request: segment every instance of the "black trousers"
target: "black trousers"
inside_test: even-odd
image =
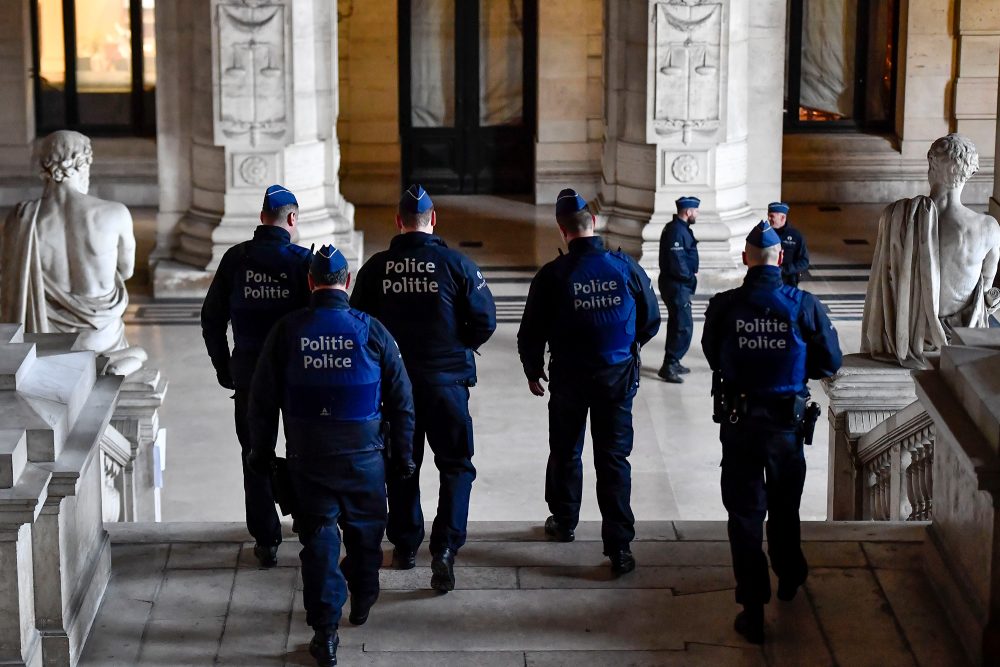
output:
[[[664,365],[667,366],[679,363],[689,350],[692,341],[694,325],[693,321],[692,304],[693,291],[689,286],[671,281],[660,281],[661,297],[665,303],[668,315],[666,331],[666,339],[664,359]]]
[[[771,591],[767,560],[762,550],[765,516],[770,564],[778,578],[796,584],[804,583],[809,569],[801,549],[799,509],[806,471],[802,440],[796,432],[728,424],[722,424],[720,436],[723,452],[721,484],[723,502],[729,516],[728,529],[736,586],[736,601],[746,606],[764,605],[770,600]]]
[[[279,516],[275,506],[270,477],[258,474],[247,465],[246,459],[251,447],[251,442],[247,418],[249,390],[237,388],[234,396],[236,433],[241,447],[247,527],[256,542],[265,545],[278,545],[281,541],[281,529]],[[265,435],[272,440],[277,437],[278,421],[276,416],[272,424],[267,424],[272,431]]]
[[[546,473],[545,497],[551,513],[560,524],[574,529],[578,523],[582,496],[583,476],[582,456],[588,412],[590,416],[594,453],[597,498],[602,517],[602,538],[606,555],[618,549],[627,548],[634,538],[634,516],[630,505],[631,487],[631,468],[628,460],[633,444],[632,406],[638,385],[638,362],[632,361],[618,366],[604,369],[592,375],[565,373],[553,368],[549,406],[549,455]]]
[[[426,440],[432,450],[440,478],[437,512],[433,522],[429,547],[432,554],[437,554],[447,547],[456,553],[466,542],[471,490],[477,473],[472,461],[474,449],[472,420],[468,410],[469,388],[463,385],[433,385],[416,381],[412,384],[416,420],[413,441],[413,458],[418,471],[408,480],[401,480],[390,474],[388,480],[388,513],[387,539],[402,550],[416,551],[424,537],[424,519],[420,503],[419,471],[423,461]]]

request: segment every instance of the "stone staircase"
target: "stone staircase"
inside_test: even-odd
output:
[[[398,666],[574,667],[578,665],[653,667],[681,665],[939,666],[968,664],[920,568],[927,523],[807,523],[803,525],[804,547],[812,569],[808,584],[792,603],[773,602],[767,607],[768,642],[762,649],[745,643],[730,627],[737,610],[724,522],[643,522],[633,547],[640,568],[623,578],[612,579],[602,554],[598,523],[581,524],[574,544],[548,543],[537,524],[486,522],[470,525],[470,538],[457,563],[457,590],[442,597],[429,589],[429,553],[422,549],[415,571],[382,570],[382,596],[364,627],[341,625],[341,666]],[[108,524],[112,542],[113,576],[80,663],[87,666],[138,665],[313,665],[306,649],[311,633],[303,620],[296,540],[289,534],[279,553],[279,568],[258,569],[245,528],[235,524]]]

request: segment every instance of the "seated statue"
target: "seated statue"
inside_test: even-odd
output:
[[[980,167],[975,145],[964,136],[952,133],[935,141],[928,152],[930,195],[896,201],[885,209],[880,218],[871,276],[867,292],[862,329],[861,352],[911,368],[923,368],[928,365],[927,354],[938,350],[949,342],[953,330],[958,327],[989,327],[989,317],[1000,305],[1000,290],[993,287],[1000,257],[1000,224],[991,216],[975,212],[961,204],[961,194],[966,182]]]
[[[124,205],[88,195],[92,151],[90,139],[76,131],[56,131],[44,139],[40,151],[41,175],[45,183],[41,199],[20,202],[5,220],[0,240],[0,321],[24,323],[26,333],[80,333],[74,349],[89,350],[108,357],[107,373],[127,375],[141,367],[147,356],[141,348],[128,346],[122,317],[129,302],[124,282],[133,274],[135,247],[131,215]]]

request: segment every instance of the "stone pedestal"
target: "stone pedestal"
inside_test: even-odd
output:
[[[333,243],[356,263],[363,253],[362,237],[353,227],[354,209],[339,192],[340,150],[336,135],[337,97],[337,4],[318,0],[180,0],[175,3],[158,3],[156,10],[158,41],[157,133],[167,141],[159,150],[161,200],[158,221],[158,246],[153,255],[154,292],[157,297],[203,295],[225,250],[249,238],[258,221],[264,189],[271,183],[282,183],[296,194],[300,207],[297,242],[303,245]]]
[[[748,157],[750,4],[726,0],[680,3],[652,0],[630,0],[606,4],[606,104],[607,122],[602,183],[597,203],[601,225],[610,247],[619,246],[636,256],[651,275],[658,273],[658,241],[663,228],[675,211],[675,200],[684,194],[701,198],[701,214],[693,230],[698,241],[701,263],[699,282],[708,291],[735,285],[744,274],[739,259],[743,237],[762,214],[751,211],[748,182],[752,168]],[[754,11],[766,16],[780,3],[754,3]],[[780,113],[780,79],[770,104]],[[780,132],[772,138],[780,161]],[[770,49],[761,56],[767,61],[773,53]],[[768,111],[757,108],[754,115],[766,115]]]
[[[0,663],[20,665],[76,665],[110,578],[110,552],[102,518],[103,469],[99,445],[115,406],[123,378],[97,375],[93,352],[68,352],[67,336],[55,335],[53,346],[25,341],[20,325],[0,325]]]
[[[842,368],[835,376],[823,382],[823,386],[830,399],[829,412],[828,520],[861,520],[864,505],[858,478],[857,456],[859,439],[889,417],[917,400],[911,370],[874,360],[867,355],[851,354],[845,356]]]
[[[934,492],[934,516],[924,551],[926,572],[956,633],[973,663],[979,665],[994,665],[1000,655],[1000,335],[994,330],[975,331],[976,338],[990,347],[972,347],[959,330],[960,344],[944,348],[939,368],[915,373],[917,390],[922,404],[934,420],[937,433],[933,466]]]

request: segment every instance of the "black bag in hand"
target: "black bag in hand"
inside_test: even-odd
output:
[[[278,505],[283,516],[293,515],[298,511],[296,497],[291,482],[291,478],[288,470],[287,459],[278,457],[274,459],[272,470],[272,490],[273,496]]]

